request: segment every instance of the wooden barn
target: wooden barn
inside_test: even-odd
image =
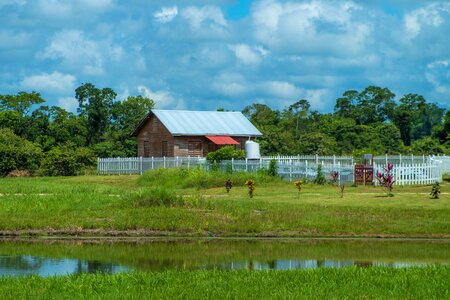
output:
[[[182,157],[193,156],[206,156],[208,152],[214,151],[226,145],[235,145],[239,148],[245,150],[245,142],[256,137],[262,136],[261,132],[240,112],[198,111],[168,110],[151,110],[136,128],[132,135],[137,137],[138,145],[138,156],[143,157],[171,157],[178,156]]]

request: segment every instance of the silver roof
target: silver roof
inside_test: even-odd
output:
[[[165,126],[172,135],[219,135],[242,136],[262,136],[262,133],[240,112],[228,112],[206,111],[164,110],[151,110]]]

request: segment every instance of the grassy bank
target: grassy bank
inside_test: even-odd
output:
[[[386,197],[381,188],[365,187],[346,187],[344,197],[340,199],[339,188],[330,185],[320,186],[306,183],[299,195],[293,183],[273,179],[265,175],[232,174],[234,186],[228,195],[222,185],[229,175],[220,173],[206,174],[198,171],[186,173],[183,169],[147,173],[143,176],[89,176],[66,178],[0,178],[0,232],[7,235],[34,234],[150,235],[199,236],[327,236],[450,237],[450,224],[447,219],[450,214],[450,183],[443,183],[441,199],[433,200],[429,198],[430,187],[394,187],[394,197]],[[250,200],[243,182],[253,175],[256,182],[255,196]]]
[[[106,275],[101,274],[46,278],[35,277],[15,278],[0,278],[0,298],[7,299],[31,298],[36,299],[92,299],[141,299],[145,298],[160,299],[269,299],[277,298],[292,299],[309,299],[313,298],[330,299],[355,298],[402,298],[425,299],[445,299],[450,297],[450,267],[431,266],[422,268],[395,269],[389,268],[367,268],[325,269],[302,271],[276,271],[211,271],[144,273],[137,273]]]

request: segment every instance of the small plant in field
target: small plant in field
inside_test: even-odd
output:
[[[228,194],[229,193],[232,187],[232,183],[231,179],[227,179],[225,183],[225,187]]]
[[[345,185],[341,184],[343,185],[338,186],[340,187],[340,190],[341,198],[345,197],[344,196]]]
[[[339,172],[337,171],[332,171],[330,174],[331,181],[333,185],[335,185],[339,179]]]
[[[255,180],[251,179],[250,179],[246,181],[245,184],[248,188],[248,193],[250,198],[253,198],[253,194],[255,189]]]
[[[314,181],[314,183],[322,185],[325,184],[326,180],[322,170],[322,166],[319,164],[317,168],[317,175]]]
[[[278,176],[277,165],[277,161],[275,159],[271,159],[269,164],[268,175],[274,177]]]
[[[440,196],[441,191],[440,187],[439,182],[435,182],[432,187],[432,189],[430,193],[432,199],[439,199],[439,194]]]
[[[387,166],[383,167],[384,173],[377,172],[377,179],[380,185],[387,191],[387,195],[391,197],[394,196],[392,192],[395,181],[392,175],[393,168],[393,164],[389,163],[388,162]]]
[[[298,180],[294,182],[294,184],[296,187],[298,191],[298,197],[300,197],[300,193],[302,188],[303,182],[304,181]]]

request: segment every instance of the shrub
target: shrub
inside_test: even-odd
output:
[[[439,194],[440,196],[441,191],[440,187],[439,182],[435,182],[432,187],[432,189],[430,193],[432,199],[439,199]]]
[[[72,145],[65,145],[61,146],[58,146],[47,152],[41,166],[43,175],[52,176],[72,176],[82,174],[87,167],[95,166],[96,158],[94,152],[87,148],[76,148],[74,149]]]
[[[255,180],[252,179],[248,179],[245,183],[245,184],[248,188],[248,193],[250,198],[253,198],[254,191],[255,189],[255,184],[256,186]]]
[[[384,173],[382,173],[378,172],[376,177],[379,183],[386,191],[388,196],[392,197],[393,195],[392,191],[395,181],[392,175],[393,168],[393,164],[389,163],[388,162],[387,166],[383,167]]]
[[[298,191],[298,197],[300,196],[301,188],[302,190],[303,181],[301,180],[296,180],[294,183],[294,184],[296,187]]]
[[[314,183],[322,185],[326,183],[326,180],[322,170],[322,166],[319,164],[317,168],[317,175],[314,181]]]
[[[235,146],[225,146],[213,152],[209,152],[207,155],[207,160],[211,162],[217,162],[217,163],[223,160],[240,159],[244,159],[245,157],[245,151],[244,151],[240,149],[236,149]]]
[[[14,170],[27,170],[32,172],[38,168],[42,157],[42,150],[38,145],[30,142],[16,135],[10,129],[0,129],[0,176],[4,176]]]
[[[277,161],[275,159],[271,159],[269,164],[268,175],[274,177],[278,176]]]

